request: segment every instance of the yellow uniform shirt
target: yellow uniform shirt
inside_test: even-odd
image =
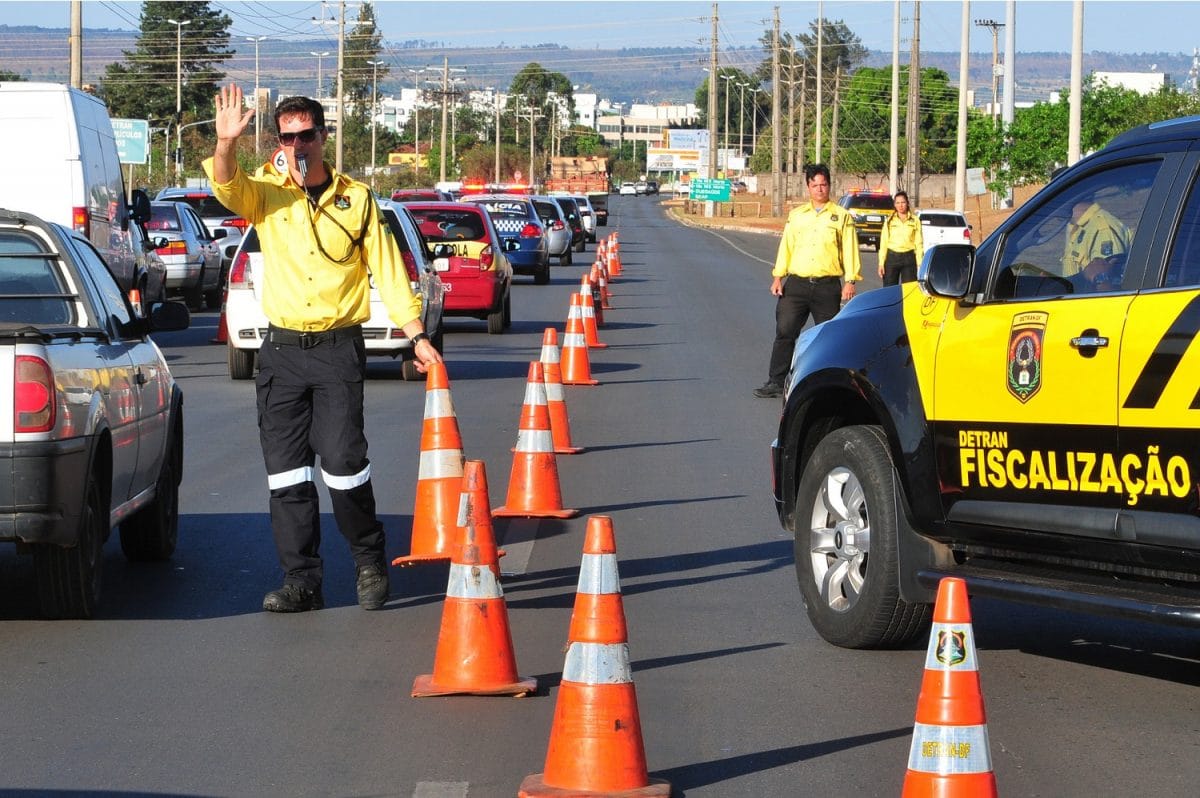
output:
[[[796,208],[790,213],[784,229],[772,276],[781,278],[790,275],[808,277],[843,276],[850,281],[857,281],[861,279],[856,231],[850,214],[835,203],[827,202],[818,213],[809,202]]]
[[[252,178],[238,167],[229,182],[221,184],[213,180],[213,158],[202,163],[215,196],[221,203],[256,226],[266,271],[262,306],[269,321],[276,326],[301,331],[322,331],[365,323],[371,316],[369,279],[371,275],[393,323],[400,327],[420,317],[421,297],[414,294],[398,247],[368,186],[324,166],[333,179],[317,203],[319,210],[312,207],[305,192],[287,175],[268,169]]]
[[[1064,263],[1064,276],[1071,276],[1083,270],[1091,261],[1126,253],[1130,242],[1129,229],[1112,214],[1104,210],[1097,203],[1092,203],[1080,217],[1078,222],[1069,224]]]
[[[882,226],[878,250],[878,259],[880,264],[886,263],[887,252],[914,252],[917,265],[921,263],[924,254],[922,227],[920,221],[915,214],[910,212],[907,219],[901,219],[894,214],[886,220]]]

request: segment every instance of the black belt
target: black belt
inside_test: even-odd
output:
[[[839,276],[823,276],[815,277],[796,275],[789,275],[789,278],[793,278],[802,281],[812,283],[817,283],[829,281],[837,281],[841,279]]]
[[[268,329],[268,340],[274,344],[297,346],[303,349],[308,349],[323,343],[333,343],[342,340],[362,337],[362,326],[358,325],[322,331],[305,332],[282,328],[270,325]]]

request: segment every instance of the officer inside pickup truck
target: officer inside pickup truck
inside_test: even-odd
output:
[[[810,316],[815,324],[832,319],[842,304],[855,296],[855,283],[861,280],[856,230],[851,215],[835,203],[829,202],[830,172],[824,164],[805,165],[805,173],[810,201],[794,209],[788,216],[772,274],[771,293],[778,297],[776,309],[776,332],[769,363],[768,381],[752,393],[761,399],[782,396],[783,383],[789,369],[796,340]]]
[[[1105,291],[1120,286],[1120,269],[1128,249],[1131,237],[1128,227],[1111,213],[1105,210],[1091,197],[1085,197],[1073,205],[1071,219],[1068,226],[1062,274],[1075,286],[1076,292]]]
[[[287,160],[286,174],[249,176],[237,165],[237,141],[255,112],[244,109],[242,90],[230,84],[216,95],[215,125],[217,140],[214,157],[203,162],[218,201],[256,225],[267,269],[263,307],[271,326],[260,352],[256,386],[260,439],[268,474],[272,526],[284,580],[283,586],[266,594],[262,608],[272,612],[299,612],[323,608],[320,518],[314,468],[317,455],[339,529],[348,542],[357,568],[357,599],[363,609],[380,609],[388,596],[384,530],[377,518],[364,430],[363,399],[365,352],[361,324],[370,318],[369,279],[372,275],[393,321],[411,339],[420,372],[441,359],[420,322],[421,299],[413,294],[401,255],[369,187],[338,172],[322,158],[327,135],[321,103],[305,97],[285,98],[274,109],[279,142]]]

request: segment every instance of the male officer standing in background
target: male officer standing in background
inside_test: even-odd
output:
[[[412,340],[419,371],[441,359],[420,322],[421,301],[412,292],[401,254],[368,186],[337,172],[321,158],[327,136],[321,104],[304,96],[283,99],[275,109],[275,123],[288,166],[286,175],[247,176],[236,160],[237,140],[255,113],[244,109],[242,90],[233,84],[222,88],[215,99],[216,149],[204,165],[217,200],[255,225],[263,251],[265,270],[263,308],[271,326],[260,352],[256,387],[260,438],[268,475],[272,526],[284,578],[284,586],[265,595],[263,609],[273,612],[298,612],[323,608],[320,518],[314,475],[315,456],[320,456],[322,478],[329,490],[337,526],[349,543],[357,569],[357,598],[363,609],[380,609],[388,595],[384,529],[377,519],[363,424],[363,389],[365,354],[361,324],[370,318],[370,275],[373,279],[394,323]]]
[[[824,164],[806,165],[805,174],[810,201],[794,209],[788,217],[772,274],[771,293],[779,297],[776,309],[776,333],[769,364],[769,375],[766,384],[754,390],[755,397],[768,398],[781,396],[797,338],[811,314],[815,324],[836,316],[842,302],[855,296],[855,283],[861,279],[856,231],[850,214],[834,203],[829,203],[830,171]]]

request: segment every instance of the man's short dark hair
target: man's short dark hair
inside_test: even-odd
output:
[[[805,180],[806,184],[812,181],[814,177],[819,175],[824,176],[827,182],[831,182],[830,172],[829,168],[825,164],[820,163],[816,164],[806,164],[804,167]]]
[[[278,103],[274,112],[274,121],[277,134],[279,130],[279,122],[282,116],[294,114],[310,116],[316,128],[324,128],[325,124],[323,106],[315,100],[304,96],[294,96],[285,98]]]

